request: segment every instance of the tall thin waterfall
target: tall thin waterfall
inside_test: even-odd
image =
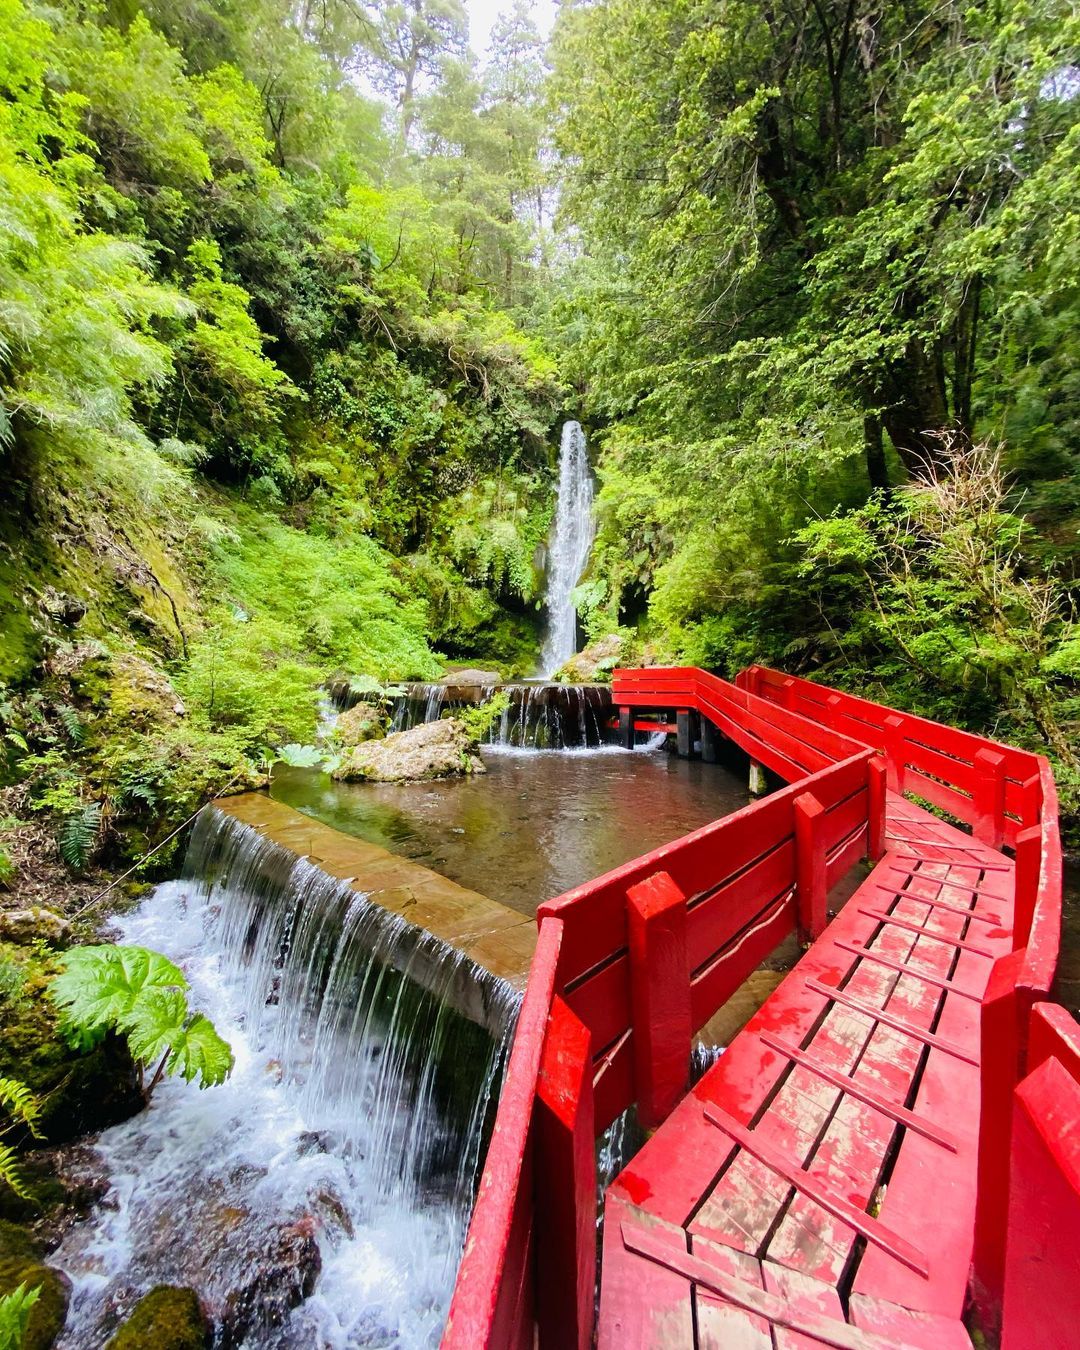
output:
[[[516,1014],[517,995],[488,976],[488,1023],[502,1032],[494,1039],[450,1011],[443,995],[459,977],[486,978],[464,958],[229,816],[208,807],[196,825],[183,880],[160,885],[136,913],[121,920],[122,939],[164,951],[182,964],[197,1002],[232,1043],[237,1063],[229,1083],[205,1092],[169,1079],[159,1085],[149,1110],[102,1134],[96,1148],[111,1191],[105,1204],[68,1233],[52,1259],[73,1279],[71,1313],[62,1350],[94,1350],[106,1342],[119,1312],[157,1283],[195,1286],[214,1323],[214,1346],[264,1350],[359,1346],[434,1347],[440,1336],[464,1238],[505,1045]]]
[[[592,513],[593,485],[588,463],[585,434],[577,421],[567,421],[563,426],[560,455],[560,470],[554,536],[549,559],[547,598],[549,625],[541,656],[541,672],[548,677],[576,653],[576,613],[571,598],[586,566],[595,531]]]

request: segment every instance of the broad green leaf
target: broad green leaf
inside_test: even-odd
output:
[[[50,994],[62,1011],[61,1029],[81,1038],[116,1026],[130,1014],[141,992],[149,988],[187,989],[187,981],[181,970],[161,954],[136,946],[100,945],[73,948],[63,956],[63,971],[50,984]]]
[[[233,1067],[234,1059],[230,1046],[218,1033],[210,1020],[200,1013],[196,1015],[175,1044],[168,1068],[170,1075],[179,1073],[188,1083],[199,1077],[201,1087],[213,1086],[226,1081]]]
[[[126,1033],[130,1050],[134,1058],[144,1063],[155,1063],[183,1037],[189,1008],[184,994],[180,989],[150,987],[144,989],[128,1013],[118,1021],[118,1029]]]

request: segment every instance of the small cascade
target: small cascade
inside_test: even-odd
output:
[[[552,675],[575,654],[577,616],[571,597],[586,567],[595,532],[592,510],[593,484],[588,462],[585,436],[580,423],[569,421],[564,424],[561,439],[558,493],[553,538],[549,556],[547,593],[548,629],[541,655],[540,671],[547,676]]]
[[[280,1349],[362,1345],[435,1346],[445,1319],[519,996],[454,952],[224,813],[207,807],[196,825],[182,881],[160,885],[136,913],[120,920],[121,940],[153,947],[179,961],[192,984],[193,998],[232,1043],[237,1063],[229,1083],[205,1092],[169,1079],[158,1086],[150,1109],[101,1135],[97,1150],[111,1189],[106,1204],[67,1234],[53,1259],[73,1280],[72,1310],[62,1347],[83,1350],[105,1344],[118,1312],[156,1283],[189,1284],[197,1288],[217,1327],[214,1344]],[[501,1031],[495,1039],[450,1011],[440,992],[463,974],[487,982],[488,1021]]]
[[[611,695],[608,686],[529,683],[497,686],[408,685],[392,704],[391,729],[398,732],[489,701],[496,692],[508,692],[510,701],[498,720],[486,733],[485,744],[533,750],[558,750],[601,747],[609,738],[607,725],[612,715]]]

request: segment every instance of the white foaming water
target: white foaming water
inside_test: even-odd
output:
[[[60,1345],[67,1350],[97,1350],[136,1298],[160,1282],[196,1287],[215,1324],[215,1344],[258,1350],[340,1350],[360,1346],[429,1347],[440,1339],[467,1225],[488,1113],[518,1002],[504,985],[484,991],[492,1022],[505,1028],[498,1044],[448,1011],[438,992],[468,972],[463,959],[220,812],[207,810],[196,828],[188,864],[196,879],[161,884],[135,914],[121,920],[122,940],[162,951],[180,963],[192,985],[191,1002],[211,1016],[233,1047],[237,1066],[226,1085],[204,1091],[178,1081],[162,1081],[148,1110],[101,1135],[97,1150],[111,1190],[103,1205],[68,1234],[52,1259],[73,1281],[72,1309]],[[434,992],[426,993],[405,977],[411,968]]]
[[[563,425],[560,454],[560,468],[554,536],[549,559],[547,597],[548,629],[541,656],[541,672],[547,676],[554,674],[576,651],[576,611],[571,598],[587,563],[595,532],[592,510],[593,500],[593,485],[588,463],[585,436],[580,423],[569,421]]]

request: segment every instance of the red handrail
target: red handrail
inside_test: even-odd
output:
[[[451,1350],[534,1345],[589,1345],[592,1329],[589,1163],[583,1144],[636,1099],[666,1100],[686,1029],[702,1025],[779,939],[797,927],[812,937],[823,916],[823,894],[861,855],[881,855],[884,785],[922,797],[964,822],[987,844],[1016,848],[1015,951],[996,966],[983,1010],[984,1044],[979,1176],[995,1179],[980,1196],[977,1273],[991,1274],[1004,1249],[1013,1155],[1012,1104],[1024,1073],[1037,1069],[1026,1044],[1051,988],[1057,959],[1061,913],[1061,849],[1053,778],[1043,758],[793,677],[753,666],[732,684],[692,668],[614,672],[613,701],[618,708],[702,716],[792,786],[540,906],[538,944],[443,1342]],[[687,976],[664,990],[664,1034],[650,1023],[648,988],[657,970],[675,968]],[[537,1265],[558,1271],[559,1298],[535,1299]],[[548,1266],[554,1250],[576,1253],[577,1271]]]

